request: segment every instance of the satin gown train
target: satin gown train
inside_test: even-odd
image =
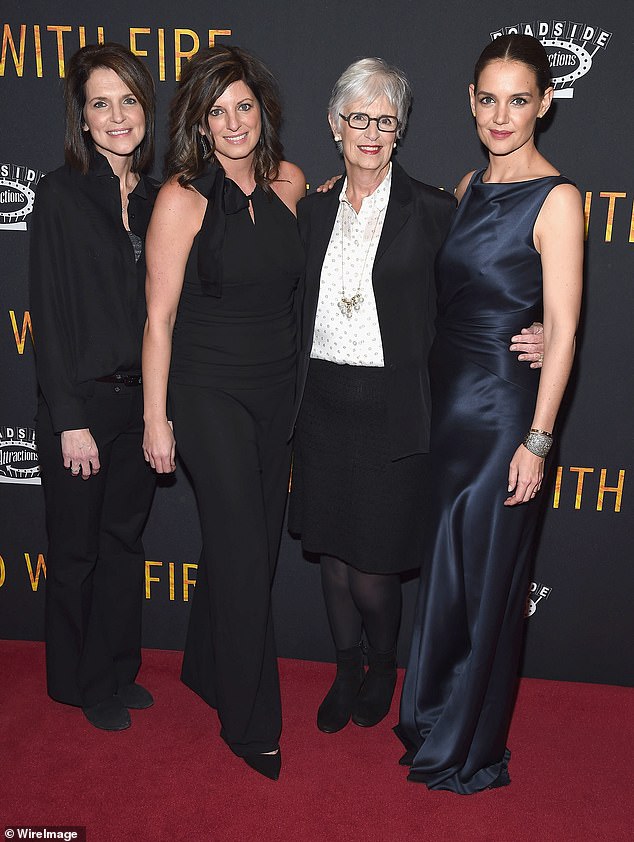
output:
[[[509,461],[531,425],[540,374],[508,351],[509,337],[542,316],[542,281],[540,257],[533,244],[533,226],[549,191],[568,180],[560,176],[513,183],[484,183],[480,171],[471,180],[438,260],[438,329],[429,360],[432,383],[431,488],[428,532],[409,661],[401,701],[400,721],[395,731],[413,757],[409,779],[426,783],[428,787],[465,794],[508,782],[506,740],[512,711],[520,651],[532,545],[540,498],[518,507],[505,507]]]

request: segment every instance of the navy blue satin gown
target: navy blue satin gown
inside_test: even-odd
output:
[[[466,794],[509,782],[507,767],[510,755],[506,743],[516,684],[533,536],[540,499],[515,507],[505,507],[509,461],[531,425],[540,373],[508,351],[509,337],[542,316],[542,278],[540,257],[533,244],[533,226],[543,203],[553,187],[570,181],[560,176],[510,183],[483,183],[481,170],[475,174],[460,204],[452,227],[438,258],[438,307],[437,332],[430,359],[432,389],[431,486],[428,535],[409,660],[396,732],[406,746],[411,761],[410,780],[426,783],[428,787]]]

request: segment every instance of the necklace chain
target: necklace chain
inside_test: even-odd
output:
[[[361,292],[361,288],[365,275],[365,270],[369,253],[372,247],[378,226],[383,214],[384,210],[379,208],[365,254],[361,270],[359,274],[355,292],[350,296],[346,296],[346,289],[344,263],[344,216],[346,212],[342,205],[340,218],[341,258],[341,298],[338,303],[338,307],[343,316],[351,320],[354,312],[358,312],[361,309],[361,305],[364,301],[364,297]]]

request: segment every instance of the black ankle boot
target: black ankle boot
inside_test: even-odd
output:
[[[334,733],[342,729],[350,719],[356,698],[364,679],[363,656],[361,647],[357,645],[347,650],[337,650],[337,670],[335,680],[319,708],[317,718],[317,725],[320,730],[327,733]]]
[[[352,715],[353,723],[363,727],[372,727],[382,720],[389,711],[397,678],[396,663],[396,652],[394,648],[387,652],[378,652],[368,646],[368,668],[363,685],[356,698]]]

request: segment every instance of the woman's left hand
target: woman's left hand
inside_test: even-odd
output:
[[[513,492],[504,502],[504,506],[512,506],[527,502],[533,499],[541,487],[544,471],[544,459],[533,454],[522,444],[517,449],[510,463],[508,478],[508,491]]]

